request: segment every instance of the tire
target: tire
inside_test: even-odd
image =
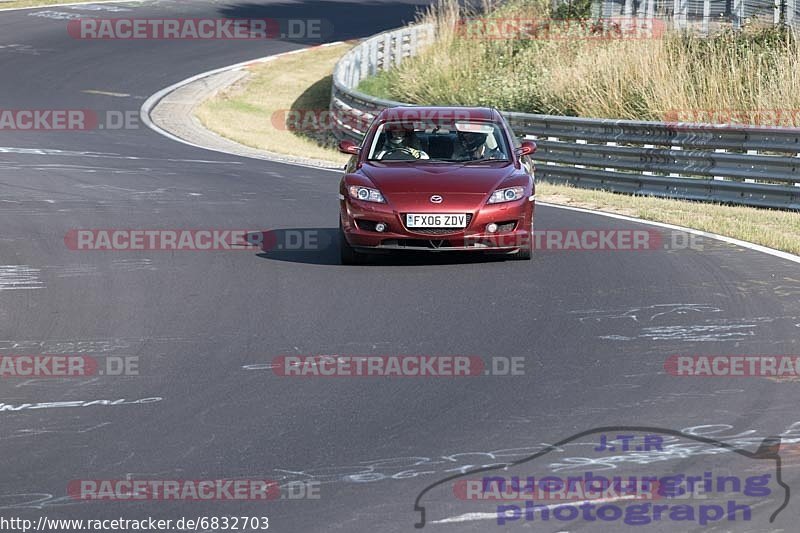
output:
[[[356,265],[364,263],[364,256],[355,251],[347,242],[340,221],[339,239],[340,259],[341,265]]]
[[[532,250],[530,244],[525,247],[520,248],[518,252],[513,255],[513,259],[518,260],[532,260]]]

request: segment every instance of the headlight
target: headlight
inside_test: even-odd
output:
[[[524,197],[524,187],[512,187],[510,188],[498,189],[492,193],[487,203],[492,204],[513,201],[521,199]]]
[[[384,203],[386,202],[380,191],[372,188],[353,185],[348,188],[351,197],[362,201]]]

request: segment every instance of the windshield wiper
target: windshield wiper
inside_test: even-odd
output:
[[[507,159],[491,159],[487,158],[485,159],[479,159],[463,161],[462,163],[466,165],[476,163],[497,162],[509,162],[509,160]]]

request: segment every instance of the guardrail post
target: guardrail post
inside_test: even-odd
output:
[[[758,151],[756,150],[747,150],[747,154],[750,155],[758,155]],[[747,179],[747,177],[744,181],[746,182],[744,183],[755,183],[755,180],[753,179]]]
[[[683,149],[682,148],[681,146],[671,146],[670,149],[673,150],[679,151]],[[680,177],[681,175],[677,173],[671,173],[670,172],[669,177]]]
[[[380,70],[388,70],[392,64],[391,59],[392,48],[391,43],[391,37],[390,33],[385,33],[383,41],[383,50],[382,59],[380,67]]]
[[[744,0],[734,0],[734,4],[732,16],[733,20],[733,24],[734,28],[739,29],[743,26],[744,22]]]
[[[645,144],[642,148],[649,149],[655,148],[655,146],[651,144]],[[642,174],[645,175],[653,175],[655,174],[651,171],[643,171]]]
[[[353,87],[357,86],[359,81],[357,77],[357,72],[355,67],[356,63],[359,59],[358,54],[354,54],[351,59],[348,63],[347,74],[347,79],[350,86]]]
[[[687,0],[674,0],[673,7],[673,23],[676,29],[685,29],[687,25],[687,19],[688,11]]]
[[[378,66],[378,41],[373,40],[368,43],[369,55],[370,59],[369,64],[369,75],[372,76],[376,75],[378,71],[377,64]]]
[[[555,166],[556,164],[557,163],[552,161],[548,161],[547,160],[546,165],[551,166]],[[547,137],[547,140],[550,141],[558,141],[559,139],[555,137]]]
[[[587,144],[587,140],[575,140],[575,143],[578,144]],[[576,164],[575,167],[578,168],[585,168],[585,165],[580,165]]]
[[[704,36],[708,36],[710,31],[709,24],[710,20],[711,0],[704,0],[703,7],[703,12],[702,33]]]
[[[726,181],[726,178],[722,176],[713,176],[713,179],[719,181]],[[725,149],[719,149],[719,148],[714,150],[715,153],[725,153],[728,151]]]
[[[369,74],[369,65],[371,62],[371,58],[369,52],[369,48],[362,48],[357,56],[359,57],[358,72],[359,74],[356,86],[362,80],[366,78]]]
[[[393,49],[392,51],[393,55],[392,60],[393,58],[392,65],[395,66],[399,66],[402,60],[402,55],[403,37],[404,33],[400,31],[400,34],[395,36],[393,43]]]
[[[631,27],[631,23],[633,12],[633,0],[625,0],[623,10],[623,14],[621,28],[624,33],[630,32]]]
[[[608,146],[617,146],[617,143],[612,141],[610,141],[605,144]],[[614,167],[606,167],[605,170],[608,171],[614,171],[617,169]]]
[[[796,187],[800,187],[800,179],[798,182],[794,183],[795,188]],[[800,158],[800,153],[797,153],[796,156],[799,160]]]

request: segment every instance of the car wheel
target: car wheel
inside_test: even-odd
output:
[[[362,264],[364,261],[364,256],[355,251],[347,242],[340,222],[339,239],[340,261],[342,265],[353,265]]]
[[[532,253],[531,246],[527,244],[527,246],[520,248],[518,252],[513,255],[514,260],[532,260]]]

